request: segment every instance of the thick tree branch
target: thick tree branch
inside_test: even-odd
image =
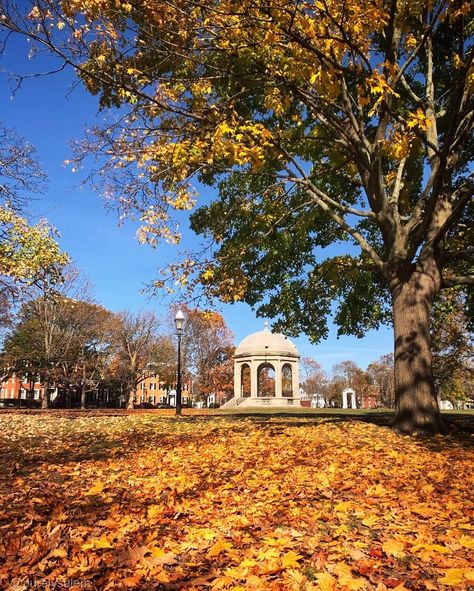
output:
[[[408,57],[404,64],[400,68],[394,80],[394,88],[405,72],[411,64],[417,57],[421,51],[426,42],[428,38],[430,38],[438,21],[440,15],[444,9],[446,4],[447,0],[444,0],[439,3],[438,8],[436,12],[432,17],[429,25],[426,29],[423,35],[418,44],[413,51]]]
[[[463,259],[472,255],[474,255],[474,246],[472,247],[468,247],[464,249],[457,251],[444,251],[442,258],[447,261]]]
[[[431,192],[433,187],[437,181],[441,171],[440,161],[438,161],[432,168],[424,189],[419,198],[414,208],[410,217],[405,226],[405,230],[407,234],[412,234],[423,220],[424,211],[430,198]]]
[[[466,276],[457,276],[443,277],[442,279],[441,288],[446,288],[453,287],[459,285],[474,285],[474,275],[470,275]]]
[[[453,226],[454,226],[461,216],[464,209],[474,196],[474,185],[472,181],[474,175],[470,175],[472,176],[456,191],[452,197],[454,204],[450,212],[446,215],[445,219],[438,229],[433,234],[433,243],[437,244]]]
[[[334,211],[331,208],[320,196],[317,191],[314,191],[312,187],[307,187],[307,191],[313,196],[315,203],[333,219],[342,229],[353,237],[360,246],[362,250],[368,254],[377,267],[379,271],[383,273],[384,269],[384,263],[374,248],[372,248],[362,235],[348,224],[343,218]],[[294,182],[298,182],[297,178]]]
[[[426,73],[426,93],[425,100],[426,104],[425,109],[426,121],[428,122],[427,137],[427,150],[428,160],[431,166],[433,167],[435,163],[435,158],[439,149],[435,105],[435,91],[433,73],[433,49],[431,36],[429,36],[426,41],[427,72]]]
[[[322,104],[322,98],[317,99],[305,90],[295,86],[293,89],[304,103],[314,115],[318,119],[326,126],[330,129],[334,130],[336,137],[339,137],[344,146],[352,155],[358,168],[363,174],[367,173],[370,164],[369,143],[365,143],[354,128],[349,123],[349,115],[341,105],[337,105],[337,109],[345,115],[347,119],[343,119],[332,112],[333,105],[328,103]]]
[[[360,217],[370,218],[376,220],[377,218],[376,214],[369,210],[362,210],[342,204],[333,199],[314,185],[297,161],[291,155],[284,147],[280,148],[287,158],[293,165],[301,176],[305,183],[309,187],[318,194],[320,198],[324,200],[329,205],[342,212],[342,213],[351,214]],[[287,169],[289,176],[293,174],[291,170]]]
[[[404,90],[408,94],[415,104],[422,105],[423,103],[423,99],[418,96],[413,90],[409,84],[405,76],[402,75],[400,78],[400,81]]]

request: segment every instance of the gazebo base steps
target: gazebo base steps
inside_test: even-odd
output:
[[[220,407],[223,409],[240,408],[245,408],[252,407],[256,408],[271,407],[281,407],[285,408],[292,407],[302,407],[300,398],[280,397],[242,397],[238,398],[234,397]]]

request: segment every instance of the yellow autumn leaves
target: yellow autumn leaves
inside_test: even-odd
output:
[[[85,417],[70,412],[35,415],[0,414],[0,441],[2,456],[0,483],[4,488],[0,550],[5,561],[0,567],[0,585],[14,577],[33,576],[41,580],[46,572],[57,580],[75,576],[102,591],[147,588],[151,581],[198,591],[385,591],[389,589],[468,590],[474,575],[470,560],[474,546],[474,533],[469,512],[470,492],[474,483],[472,450],[456,439],[438,439],[433,449],[427,442],[398,436],[388,429],[363,423],[297,418],[234,418],[187,410],[182,421],[175,422],[166,412],[122,414],[96,411]]]
[[[316,574],[316,579],[319,584],[319,591],[334,591],[337,589],[346,589],[352,591],[358,591],[364,589],[367,587],[365,578],[359,577],[355,577],[350,568],[346,563],[340,562],[333,567],[332,573],[324,572]]]
[[[27,220],[8,207],[0,206],[0,227],[1,231],[0,248],[0,273],[15,280],[27,282],[32,282],[43,272],[53,271],[55,267],[59,268],[67,262],[68,258],[66,254],[61,252],[58,244],[54,238],[53,229],[45,221],[34,225],[29,224]]]
[[[126,185],[119,207],[129,215],[137,214],[143,226],[138,233],[139,240],[156,245],[160,238],[176,244],[181,236],[175,225],[175,212],[193,209],[196,199],[192,187],[195,178],[212,182],[237,168],[246,174],[258,174],[267,162],[275,168],[281,163],[281,186],[296,175],[292,164],[328,159],[333,168],[357,179],[362,170],[347,142],[366,153],[382,152],[387,164],[384,180],[387,189],[407,184],[402,164],[435,132],[433,109],[415,95],[413,77],[426,86],[418,61],[425,51],[419,44],[427,42],[422,23],[425,5],[420,2],[399,2],[392,24],[389,3],[367,0],[344,2],[329,0],[314,2],[264,2],[225,0],[200,4],[185,2],[140,2],[110,0],[62,1],[55,25],[71,24],[71,48],[79,50],[82,81],[92,93],[101,95],[101,106],[122,107],[129,114],[106,140],[111,176]],[[454,20],[468,14],[468,3],[447,3],[434,11],[433,18]],[[32,21],[54,20],[46,7],[35,6],[28,16]],[[393,51],[384,51],[382,39],[391,29],[394,24]],[[461,54],[453,53],[452,64],[459,71],[467,65]],[[385,118],[374,146],[371,128]],[[318,153],[318,130],[324,133],[325,153]],[[349,160],[342,169],[340,159]],[[159,205],[148,209],[150,201]]]
[[[444,576],[439,579],[438,582],[445,585],[461,587],[461,586],[468,585],[474,583],[474,568],[450,568],[445,572]]]

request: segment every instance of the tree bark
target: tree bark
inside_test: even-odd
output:
[[[126,408],[128,409],[132,409],[134,408],[135,394],[135,389],[131,388],[129,390],[127,405]]]
[[[440,287],[440,275],[434,261],[421,265],[413,266],[392,284],[394,335],[394,350],[395,410],[394,427],[401,432],[434,434],[447,431],[440,413],[433,380],[430,334],[431,313],[433,300]]]
[[[87,394],[86,388],[84,384],[81,384],[81,401],[80,405],[81,409],[85,409],[86,408]]]
[[[48,409],[50,404],[50,391],[49,383],[45,383],[44,388],[44,393],[41,400],[41,408],[44,409]]]

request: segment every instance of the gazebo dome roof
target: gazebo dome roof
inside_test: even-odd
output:
[[[287,337],[282,334],[277,333],[273,333],[268,330],[268,324],[266,321],[264,330],[253,333],[244,338],[238,346],[235,352],[235,356],[239,357],[257,355],[271,355],[299,357],[296,347]]]

